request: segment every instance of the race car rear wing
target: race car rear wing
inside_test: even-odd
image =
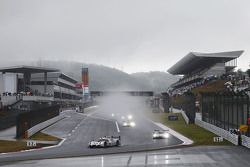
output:
[[[108,138],[119,139],[120,141],[121,137],[119,136],[105,136],[101,138]]]

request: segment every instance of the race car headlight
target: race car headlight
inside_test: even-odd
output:
[[[156,137],[158,136],[155,134],[153,134],[154,139]]]
[[[132,122],[131,121],[130,126],[134,127],[136,125],[134,124],[136,123]]]
[[[127,123],[123,123],[123,126],[127,126]]]
[[[169,138],[169,134],[167,133],[165,133],[164,136],[164,138]]]
[[[131,120],[132,119],[132,115],[128,115],[128,119]]]

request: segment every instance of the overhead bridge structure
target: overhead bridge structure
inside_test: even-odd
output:
[[[91,96],[101,96],[113,94],[127,94],[133,96],[154,96],[154,92],[152,91],[91,91]]]

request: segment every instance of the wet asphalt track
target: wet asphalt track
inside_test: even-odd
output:
[[[101,111],[97,111],[93,113],[87,114],[83,114],[72,111],[63,112],[66,116],[66,118],[47,128],[43,132],[65,139],[65,141],[58,147],[46,149],[42,149],[33,151],[13,153],[10,154],[0,155],[0,163],[10,162],[15,161],[23,160],[46,159],[50,158],[69,157],[73,157],[91,155],[100,155],[114,153],[128,152],[148,150],[157,149],[159,148],[175,146],[183,142],[171,135],[168,139],[152,140],[152,132],[156,129],[161,129],[150,121],[143,117],[139,117],[135,119],[136,125],[135,127],[122,127],[118,122],[118,129],[116,123],[116,119],[112,119],[101,113]],[[95,139],[106,135],[121,136],[121,141],[122,145],[119,147],[102,148],[98,148],[92,149],[88,148],[88,141]]]

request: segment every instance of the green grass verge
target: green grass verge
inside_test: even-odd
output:
[[[225,140],[222,142],[214,142],[212,138],[218,136],[194,124],[189,124],[188,126],[185,122],[185,121],[180,113],[174,114],[177,115],[178,115],[178,121],[169,121],[168,118],[169,113],[151,113],[150,116],[154,121],[160,122],[172,129],[180,133],[190,139],[194,141],[194,144],[192,145],[232,145],[231,143],[226,140]],[[171,115],[173,115],[172,112]]]
[[[50,146],[47,144],[37,144],[37,146],[35,147],[27,147],[27,143],[24,141],[19,140],[15,141],[0,140],[0,153],[15,152],[23,150],[33,149],[35,148],[39,148],[47,146]],[[41,132],[39,132],[37,133],[31,137],[29,138],[33,140],[51,141],[60,141],[62,140],[58,138]]]
[[[27,143],[23,141],[14,141],[0,140],[0,153],[16,152],[18,151],[31,149],[44,147],[45,146],[49,146],[47,145],[41,144],[37,144],[37,146],[35,147],[27,147]]]
[[[30,139],[34,140],[47,141],[61,141],[61,139],[54,136],[49,135],[41,132],[39,132],[30,137]]]
[[[12,152],[17,151],[23,150],[27,148],[26,146],[26,142],[16,141],[10,141],[0,140],[0,153]]]

